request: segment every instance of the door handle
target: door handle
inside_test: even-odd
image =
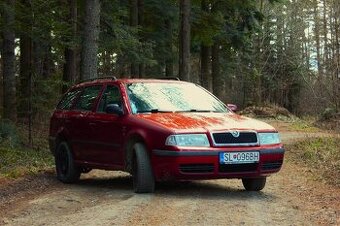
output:
[[[95,126],[97,124],[93,122],[90,122],[89,125],[91,126]]]

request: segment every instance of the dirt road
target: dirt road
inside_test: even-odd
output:
[[[241,180],[218,180],[176,183],[163,183],[158,185],[154,194],[133,194],[132,189],[132,181],[129,175],[118,172],[93,171],[89,175],[84,175],[79,183],[74,185],[65,185],[56,181],[53,173],[45,173],[38,177],[22,179],[14,183],[0,186],[0,225],[178,225],[319,225],[340,225],[340,189],[326,185],[313,180],[307,168],[286,161],[281,172],[268,178],[266,188],[261,192],[247,192],[243,190]],[[290,142],[295,138],[305,136],[300,134],[282,132],[283,142]]]

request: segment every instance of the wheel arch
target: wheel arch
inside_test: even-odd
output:
[[[125,170],[130,173],[132,173],[132,167],[134,154],[133,151],[133,147],[135,143],[142,143],[147,147],[146,139],[140,134],[136,133],[132,134],[131,134],[127,140],[127,142],[125,146]]]

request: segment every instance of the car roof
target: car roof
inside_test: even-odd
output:
[[[74,88],[86,86],[98,84],[106,84],[121,83],[125,84],[132,83],[189,83],[187,82],[178,80],[180,79],[172,78],[163,78],[159,79],[155,78],[141,78],[143,79],[135,78],[125,78],[117,79],[114,77],[110,78],[98,78],[85,81],[79,83],[71,87]]]

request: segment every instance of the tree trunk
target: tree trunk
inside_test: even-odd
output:
[[[256,59],[254,59],[255,64],[254,62],[253,68],[255,65],[255,70],[253,70],[253,73],[256,73],[255,82],[256,82],[255,95],[254,100],[258,106],[262,104],[262,67],[261,65],[263,61],[263,55],[264,47],[262,44],[262,40],[264,39],[263,35],[264,31],[263,32],[264,27],[262,26],[261,25],[261,30],[258,34],[256,38],[255,45],[256,43],[256,51],[258,55],[257,55]],[[263,4],[264,4],[263,0],[260,0],[260,6],[259,10],[262,15],[263,13]]]
[[[51,45],[46,42],[48,41],[44,40],[38,40],[33,42],[33,63],[34,73],[37,77],[39,79],[44,78],[42,79],[46,79],[49,78],[54,70],[54,63],[51,56]],[[47,34],[46,32],[46,36],[50,36],[49,31]]]
[[[141,27],[145,26],[144,25],[144,0],[138,0],[138,25]],[[141,78],[144,76],[145,72],[145,67],[144,63],[140,63],[139,65],[139,69],[138,73],[140,79]],[[144,38],[142,32],[139,32],[139,40],[142,42]]]
[[[67,46],[65,49],[64,54],[65,60],[63,74],[63,79],[64,83],[62,91],[64,93],[72,83],[76,80],[77,74],[77,56],[76,47],[74,46]],[[77,0],[68,0],[68,4],[70,8],[69,16],[69,20],[71,24],[72,32],[72,39],[75,40],[77,32]],[[69,40],[67,41],[71,41],[73,40]]]
[[[327,7],[326,0],[323,0],[323,27],[324,45],[324,57],[323,61],[325,65],[324,66],[327,74],[328,74],[329,66],[329,62],[328,43],[328,39],[327,35],[328,35],[327,16]]]
[[[130,26],[133,27],[137,27],[138,25],[138,0],[130,0]],[[139,76],[139,65],[137,63],[133,62],[131,64],[131,77],[134,78],[135,78]]]
[[[19,105],[22,106],[19,108],[20,112],[26,112],[27,108],[26,107],[21,109],[27,102],[29,91],[28,81],[31,76],[32,72],[32,41],[30,37],[26,35],[21,35],[20,40],[20,88],[21,98],[23,102]]]
[[[3,85],[3,67],[2,50],[2,38],[0,38],[0,77],[1,75],[0,79],[1,83],[0,81],[0,113],[4,112],[3,111],[3,93],[4,95],[3,88],[4,88]]]
[[[200,82],[203,87],[207,89],[210,87],[209,82],[210,77],[209,74],[210,55],[210,50],[211,48],[204,43],[201,43],[200,63],[201,65],[201,77]],[[202,11],[207,12],[209,11],[209,6],[206,0],[202,0],[201,5],[201,7]]]
[[[222,99],[224,95],[223,96],[224,83],[223,76],[221,76],[220,71],[220,52],[220,46],[217,40],[215,42],[212,48],[212,78],[213,92],[217,97]]]
[[[322,71],[321,64],[320,41],[319,29],[320,29],[319,21],[318,4],[318,0],[314,0],[314,20],[315,26],[314,35],[316,43],[317,62],[318,70],[318,74],[320,80],[321,78]]]
[[[168,54],[169,54],[166,60],[166,65],[165,75],[168,77],[172,77],[174,76],[174,72],[173,57],[172,58],[173,52],[173,37],[172,22],[170,19],[166,19],[165,24],[167,32],[168,39],[167,40],[167,44]]]
[[[15,3],[15,0],[6,0],[6,4],[8,8],[2,12],[4,26],[3,27],[3,49],[2,53],[3,57],[3,84],[4,88],[3,92],[4,92],[3,96],[4,100],[3,105],[4,114],[4,118],[12,120],[15,123],[17,119],[16,92],[15,63],[15,35],[14,31],[15,15],[14,7]]]
[[[340,18],[340,6],[335,1],[333,2],[334,8],[334,28],[335,38],[334,43],[335,41],[334,47],[335,45],[334,58],[334,68],[332,79],[333,77],[333,94],[335,101],[334,100],[335,110],[340,113]]]
[[[85,22],[83,34],[82,52],[81,59],[81,79],[89,79],[98,77],[97,70],[97,64],[98,60],[97,57],[98,47],[98,43],[100,28],[100,0],[85,0]]]
[[[43,63],[43,70],[42,75],[44,79],[47,79],[51,77],[51,76],[55,71],[55,67],[54,62],[52,58],[52,49],[51,45],[47,45],[45,49],[45,55]]]
[[[27,117],[28,123],[28,140],[29,146],[33,147],[32,130],[33,125],[32,96],[32,86],[33,66],[32,68],[33,60],[33,42],[31,37],[31,33],[27,34],[22,34],[20,37],[20,95],[20,102],[19,107],[20,117]],[[28,28],[27,30],[32,30],[32,15],[29,15],[29,19],[26,21]],[[30,9],[31,7],[31,2],[27,0],[23,0],[22,2],[24,6]]]
[[[209,90],[210,84],[209,86],[210,80],[209,68],[210,62],[210,47],[203,44],[201,44],[201,81],[201,85],[205,88]]]
[[[190,80],[190,17],[191,7],[190,0],[180,0],[180,18],[179,51],[179,76],[181,80],[188,81]]]

